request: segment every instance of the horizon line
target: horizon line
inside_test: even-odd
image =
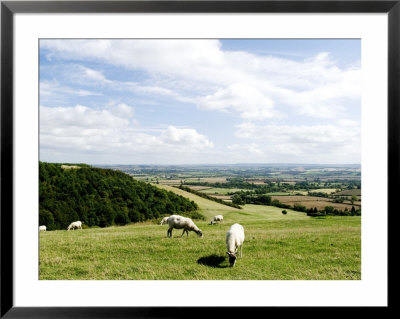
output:
[[[171,164],[141,163],[121,164],[123,163],[97,163],[75,162],[59,162],[39,161],[57,164],[55,163],[72,164],[84,164],[98,166],[102,165],[127,166],[129,165],[134,166],[134,165],[139,166],[223,166],[246,165],[300,165],[298,166],[304,165],[308,165],[331,166],[361,166],[361,163],[298,163],[294,162],[286,163],[275,162],[267,163],[250,163],[252,162],[246,163],[247,162],[241,163],[191,163]]]

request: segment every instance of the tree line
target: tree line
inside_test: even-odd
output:
[[[214,188],[236,188],[252,190],[258,194],[263,194],[277,192],[300,191],[312,191],[321,188],[321,183],[317,182],[302,181],[298,181],[293,184],[282,182],[278,180],[277,182],[272,182],[268,180],[264,180],[264,184],[257,184],[246,181],[244,178],[234,177],[236,178],[227,178],[226,182],[187,181],[182,180],[182,184],[186,186],[204,186]],[[361,188],[361,182],[357,181],[349,181],[341,183],[339,189],[344,188],[348,189]],[[328,182],[323,183],[327,188],[330,183]],[[318,192],[315,194],[320,194],[320,196],[325,196]]]
[[[307,213],[307,215],[313,217],[330,215],[333,216],[361,216],[361,208],[357,209],[353,206],[350,211],[346,208],[342,210],[337,209],[331,206],[327,206],[322,210],[318,211],[318,208],[307,208],[306,206],[296,203],[292,206],[288,204],[281,203],[279,200],[275,199],[268,195],[264,194],[255,194],[249,191],[241,191],[234,194],[232,198],[232,203],[238,205],[252,204],[273,206],[281,208],[290,209],[301,212]]]
[[[248,191],[240,191],[235,193],[232,197],[232,203],[238,205],[252,204],[274,206],[282,208],[292,208],[291,206],[280,202],[279,200],[275,199],[273,200],[271,196],[264,194],[256,194],[252,192]]]
[[[72,164],[80,168],[63,169],[59,163],[53,163],[39,162],[39,225],[46,225],[48,230],[64,229],[73,221],[82,220],[86,225],[104,227],[114,225],[124,225],[130,222],[136,222],[159,218],[164,215],[179,214],[196,219],[204,219],[204,216],[197,212],[198,204],[172,192],[160,189],[152,185],[134,179],[121,171],[91,167],[87,165]]]

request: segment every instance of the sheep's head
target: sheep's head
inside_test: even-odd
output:
[[[196,231],[196,232],[198,236],[198,237],[202,238],[203,236],[203,234],[201,230],[200,230]]]
[[[237,257],[236,257],[235,253],[232,253],[228,251],[227,253],[229,257],[230,268],[231,267],[233,267],[235,265]]]

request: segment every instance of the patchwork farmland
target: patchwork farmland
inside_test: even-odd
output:
[[[319,210],[323,209],[327,206],[331,206],[337,209],[343,210],[347,208],[349,210],[354,206],[358,207],[362,206],[360,202],[354,202],[353,204],[349,203],[336,203],[332,200],[327,198],[310,196],[272,196],[272,199],[277,199],[282,203],[290,205],[299,204],[304,206],[307,208],[312,208],[316,207]]]

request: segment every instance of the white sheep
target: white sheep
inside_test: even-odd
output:
[[[238,224],[233,224],[227,232],[226,235],[226,239],[227,253],[229,257],[229,262],[231,267],[235,266],[237,256],[236,255],[238,247],[240,247],[240,257],[242,257],[242,246],[245,238],[243,225]]]
[[[168,224],[167,223],[167,221],[169,217],[165,217],[161,220],[160,225]]]
[[[46,229],[46,226],[45,225],[41,225],[40,227],[39,225],[39,232],[42,231],[44,231],[45,233]]]
[[[82,229],[82,222],[80,221],[74,221],[76,222],[72,222],[68,227],[67,230],[70,231],[68,230],[72,229],[74,230],[75,228],[80,229]]]
[[[199,237],[203,237],[202,231],[198,228],[190,218],[185,217],[177,215],[172,215],[168,218],[168,222],[169,228],[167,232],[167,237],[172,237],[172,229],[174,228],[179,229],[183,229],[183,232],[181,236],[182,237],[186,231],[188,237],[188,231],[194,231]]]
[[[220,221],[222,222],[223,220],[223,215],[218,215],[214,216],[210,223],[211,225],[214,224],[215,224]]]

